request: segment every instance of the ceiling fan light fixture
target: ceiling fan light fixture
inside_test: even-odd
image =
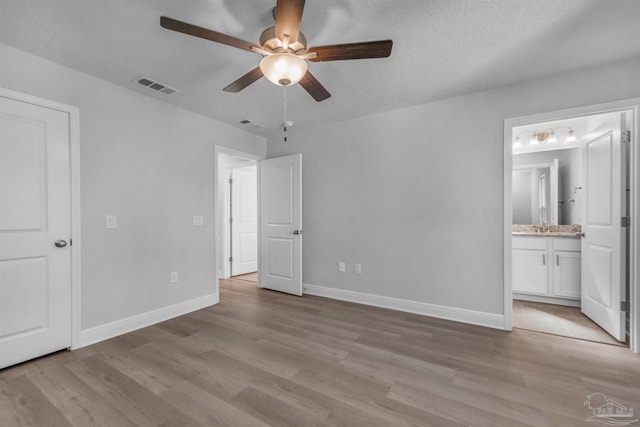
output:
[[[307,64],[305,60],[293,54],[281,52],[283,53],[277,53],[264,57],[260,63],[260,68],[265,78],[276,85],[283,86],[288,86],[296,84],[303,78],[307,71]]]

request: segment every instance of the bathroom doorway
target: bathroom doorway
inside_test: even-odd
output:
[[[505,121],[505,239],[505,289],[505,320],[516,328],[617,345],[628,343],[637,329],[633,300],[637,294],[637,261],[629,256],[632,251],[632,232],[627,218],[637,215],[633,207],[637,197],[637,188],[633,188],[631,178],[636,176],[637,160],[632,159],[637,153],[625,139],[637,121],[637,108],[599,109],[595,106],[592,111],[552,113]],[[610,233],[618,238],[611,247],[598,243],[599,236],[610,222],[612,228]],[[606,173],[617,175],[620,197],[613,197],[616,190],[615,183]],[[614,259],[612,263],[603,263],[604,255]],[[618,153],[608,150],[617,144]],[[601,215],[605,211],[611,214],[608,219]],[[597,196],[606,201],[595,203]],[[604,319],[600,312],[605,312],[609,317]]]

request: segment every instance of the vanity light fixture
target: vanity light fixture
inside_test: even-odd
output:
[[[567,126],[557,126],[559,127],[548,128],[541,131],[537,130],[531,131],[528,130],[522,131],[517,134],[513,143],[513,148],[521,148],[522,144],[520,138],[520,134],[530,133],[532,134],[528,145],[532,146],[542,144],[553,144],[558,142],[555,131],[559,129],[565,128],[569,129],[565,143],[576,142],[577,140],[571,127]]]

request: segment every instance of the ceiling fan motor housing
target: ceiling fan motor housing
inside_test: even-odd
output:
[[[283,50],[283,42],[276,37],[275,25],[263,31],[260,37],[260,45],[266,50],[270,50],[275,52]],[[289,44],[289,51],[299,54],[307,53],[306,52],[307,41],[305,36],[299,31],[297,41]]]

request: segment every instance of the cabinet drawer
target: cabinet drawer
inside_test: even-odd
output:
[[[512,239],[512,249],[532,249],[547,250],[547,237],[533,237],[513,236]]]
[[[581,239],[568,237],[568,238],[557,237],[553,239],[553,250],[574,251],[581,251]]]

